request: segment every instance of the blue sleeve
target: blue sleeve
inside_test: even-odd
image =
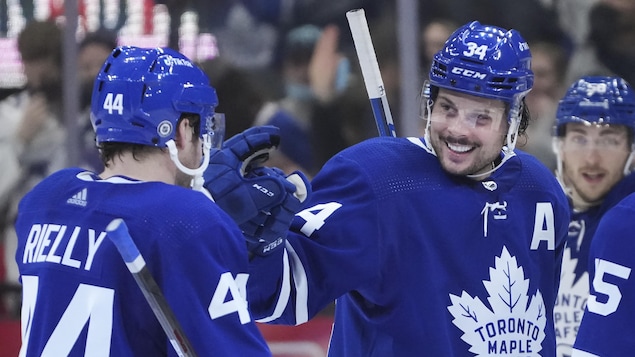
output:
[[[381,210],[366,172],[354,161],[339,154],[328,162],[312,182],[313,196],[306,209],[297,215],[288,238],[284,260],[275,257],[257,258],[253,261],[249,285],[250,306],[255,316],[266,322],[276,319],[278,323],[297,324],[305,322],[343,294],[352,290],[362,289],[376,280],[380,265],[380,239],[382,232],[380,214],[390,214],[389,210]],[[275,306],[271,302],[276,299],[290,302],[282,312],[282,302]],[[272,258],[278,262],[271,263]]]
[[[631,355],[635,347],[635,326],[631,323],[635,313],[635,275],[632,270],[635,266],[635,260],[632,253],[635,249],[635,242],[632,238],[635,230],[635,195],[631,195],[612,209],[607,212],[601,220],[591,244],[589,263],[590,294],[574,346],[575,349],[600,356],[622,356]]]

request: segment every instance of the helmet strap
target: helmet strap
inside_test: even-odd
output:
[[[426,151],[436,156],[437,156],[436,152],[431,144],[430,137],[431,115],[433,101],[429,96],[426,100],[426,123],[424,134],[424,143]]]
[[[187,175],[192,176],[192,185],[194,189],[198,189],[195,186],[201,183],[201,180],[197,179],[202,176],[209,163],[210,157],[211,143],[211,139],[209,134],[204,134],[202,137],[203,159],[200,166],[196,169],[192,169],[188,168],[181,163],[178,157],[178,150],[175,143],[173,139],[167,141],[166,143],[171,159],[179,170]]]

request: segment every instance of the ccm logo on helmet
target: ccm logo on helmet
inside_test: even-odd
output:
[[[471,78],[484,79],[487,77],[487,74],[480,73],[475,71],[463,68],[458,67],[454,67],[451,71],[454,75],[455,74]]]

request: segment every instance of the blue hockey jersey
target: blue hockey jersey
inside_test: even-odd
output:
[[[600,220],[607,211],[630,193],[635,192],[635,174],[631,174],[623,179],[609,191],[601,204],[582,212],[575,211],[570,204],[571,219],[568,236],[563,256],[562,268],[559,291],[554,310],[554,318],[558,356],[567,356],[571,355],[573,345],[584,311],[589,293],[589,278],[588,274],[590,245]]]
[[[590,294],[574,345],[574,356],[590,357],[595,356],[609,357],[632,356],[635,349],[635,327],[632,322],[635,315],[635,259],[633,253],[635,249],[635,240],[632,235],[635,230],[635,194],[631,194],[605,214],[599,224],[590,246],[589,261]]]
[[[483,182],[448,174],[442,170],[437,157],[425,150],[421,139],[381,137],[368,140],[345,150],[332,158],[313,179],[313,197],[306,209],[297,215],[280,260],[270,257],[254,259],[248,286],[252,311],[263,322],[290,324],[304,323],[336,298],[335,320],[329,351],[329,356],[555,356],[553,316],[561,259],[569,218],[567,200],[561,188],[551,173],[533,157],[519,152]]]
[[[152,310],[112,242],[106,237],[105,228],[113,218],[123,218],[150,270],[199,356],[271,356],[268,348],[250,315],[243,294],[248,276],[248,262],[243,235],[231,219],[202,193],[158,182],[141,182],[119,177],[102,180],[94,174],[76,169],[66,169],[51,175],[34,188],[20,203],[16,227],[18,238],[16,258],[20,271],[23,290],[21,356],[176,356]]]

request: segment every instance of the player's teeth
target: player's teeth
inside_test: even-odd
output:
[[[448,143],[448,147],[452,150],[458,152],[466,152],[470,150],[471,148],[471,146],[460,145],[452,144]]]

